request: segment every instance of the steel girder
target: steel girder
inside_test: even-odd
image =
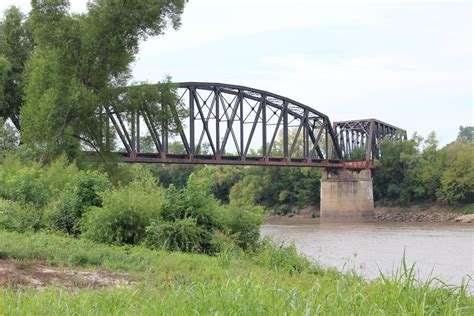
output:
[[[379,142],[385,139],[396,140],[407,140],[407,134],[405,130],[375,119],[364,119],[362,120],[339,121],[333,123],[333,128],[337,136],[338,142],[342,155],[345,160],[351,160],[354,150],[361,148],[363,148],[365,152],[365,160],[373,165],[373,160],[380,157],[380,153]]]
[[[125,162],[188,163],[253,165],[264,165],[330,167],[339,168],[343,167],[342,154],[328,117],[312,108],[295,101],[270,92],[242,86],[216,83],[187,82],[178,84],[177,92],[180,99],[176,107],[188,113],[186,118],[175,115],[171,118],[177,131],[171,134],[166,126],[162,126],[163,122],[153,122],[145,107],[133,113],[118,112],[111,106],[106,107],[106,113],[117,134],[122,146],[121,150]],[[153,142],[153,149],[142,147],[144,135]]]

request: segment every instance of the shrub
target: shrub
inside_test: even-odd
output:
[[[3,200],[0,199],[0,228],[20,232],[33,231],[37,231],[43,227],[42,222],[42,218],[43,210],[35,205],[30,203],[26,204],[19,202]]]
[[[99,242],[119,244],[136,244],[140,242],[144,239],[146,232],[146,227],[150,225],[152,219],[158,218],[162,205],[164,197],[164,190],[154,184],[154,181],[149,181],[137,180],[126,186],[115,190],[109,190],[104,194],[103,207],[93,207],[87,211],[81,223],[81,229],[85,237]]]
[[[41,207],[45,206],[47,204],[49,197],[49,192],[47,183],[45,179],[43,170],[38,166],[35,165],[30,167],[21,167],[17,170],[13,170],[9,173],[5,172],[3,175],[2,187],[1,192],[3,198],[23,203],[31,203]]]
[[[164,249],[172,251],[195,252],[204,252],[207,244],[210,239],[209,232],[205,230],[197,224],[197,219],[189,217],[188,218],[180,219],[171,222],[161,221],[152,221],[151,225],[146,228],[147,238],[146,244],[151,248],[156,249]]]
[[[55,205],[47,215],[47,219],[49,226],[69,234],[78,235],[80,232],[79,222],[84,212],[88,207],[95,206],[99,207],[103,204],[101,195],[108,187],[109,183],[105,175],[100,174],[96,172],[91,172],[81,172],[74,176],[66,186],[64,192],[60,195],[59,199]]]
[[[210,182],[209,177],[203,177],[199,178],[193,173],[188,180],[187,186],[179,191],[172,184],[166,192],[166,197],[158,221],[153,224],[149,229],[148,233],[149,237],[147,242],[151,247],[158,248],[163,247],[169,250],[177,250],[194,252],[211,253],[217,251],[213,245],[213,235],[218,231],[223,229],[223,218],[219,203],[211,193]],[[192,246],[190,242],[196,242]]]
[[[244,250],[251,249],[255,249],[257,243],[260,236],[260,226],[263,222],[263,207],[253,205],[249,203],[245,203],[241,201],[240,203],[232,202],[226,208],[225,213],[225,225],[231,236],[235,240],[236,244]]]

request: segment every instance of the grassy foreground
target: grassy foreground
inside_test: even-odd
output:
[[[398,274],[390,278],[382,277],[369,283],[354,275],[318,268],[295,254],[292,248],[267,247],[260,253],[252,256],[230,251],[215,257],[203,255],[155,251],[139,247],[119,247],[96,244],[90,241],[41,233],[23,234],[0,231],[0,259],[41,260],[53,266],[78,267],[85,269],[104,269],[111,272],[127,272],[135,282],[120,288],[92,289],[69,289],[57,287],[49,287],[39,290],[28,288],[18,289],[0,288],[0,315],[63,315],[67,314],[122,315],[178,315],[201,314],[226,315],[305,315],[320,314],[343,315],[388,315],[401,314],[472,315],[474,311],[474,299],[468,296],[463,288],[455,289],[437,286],[431,282],[420,283],[415,280],[411,269],[402,268]]]

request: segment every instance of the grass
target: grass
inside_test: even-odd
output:
[[[472,315],[474,311],[474,299],[467,295],[465,287],[451,288],[429,282],[417,282],[412,267],[402,266],[392,277],[382,275],[376,280],[369,282],[352,273],[344,274],[331,270],[322,269],[297,256],[294,248],[271,246],[267,244],[259,254],[247,255],[230,250],[218,257],[148,250],[141,247],[118,247],[98,244],[85,240],[40,233],[22,234],[0,231],[0,258],[47,261],[51,265],[126,272],[133,276],[137,283],[122,288],[86,289],[69,290],[58,287],[50,287],[40,290],[29,288],[15,290],[8,288],[0,289],[0,315],[65,315],[69,314],[92,315],[178,315],[201,314],[224,315],[384,315],[404,314],[417,315]]]

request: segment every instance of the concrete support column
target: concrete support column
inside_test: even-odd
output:
[[[347,170],[340,170],[336,173],[329,172],[325,169],[323,169],[321,180],[321,194],[320,213],[321,223],[326,222],[374,222],[374,216],[373,182],[370,170],[363,170],[357,174]]]

